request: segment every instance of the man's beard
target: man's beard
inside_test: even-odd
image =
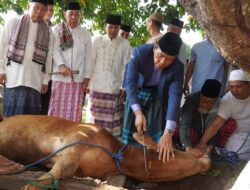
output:
[[[202,114],[206,114],[210,111],[199,107],[198,111],[202,113]]]

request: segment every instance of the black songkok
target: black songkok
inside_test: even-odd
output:
[[[106,16],[105,23],[111,24],[114,25],[120,25],[121,23],[121,16],[117,15],[112,15],[110,14]]]
[[[170,24],[177,26],[181,28],[183,28],[184,22],[178,19],[174,18],[172,18],[172,21],[171,19]]]
[[[47,6],[47,0],[30,0],[30,2],[35,2],[43,4],[46,6]]]
[[[54,5],[54,0],[47,0],[47,4],[50,5]]]
[[[125,24],[121,24],[120,29],[126,32],[130,32],[131,31],[131,27]]]
[[[211,98],[215,98],[219,97],[221,89],[221,84],[218,80],[214,79],[207,79],[203,85],[201,90],[201,94],[206,97]]]
[[[70,10],[80,10],[80,4],[77,2],[68,2],[65,8],[65,11]]]
[[[179,51],[182,44],[182,41],[180,37],[175,33],[171,32],[167,32],[159,41],[159,46],[161,50],[162,51],[167,54],[170,55],[174,56],[179,54]]]

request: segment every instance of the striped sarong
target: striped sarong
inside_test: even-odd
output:
[[[124,106],[124,98],[119,96],[115,94],[103,93],[92,91],[91,91],[89,95],[88,105],[86,118],[88,122],[92,123],[104,128],[110,132],[111,134],[119,139],[121,138],[123,122]]]
[[[53,81],[52,84],[52,89],[49,107],[48,115],[52,116],[56,116],[65,119],[73,121],[81,122],[82,120],[82,112],[83,92],[82,83],[77,83],[71,82],[73,83],[68,83],[57,81]]]
[[[36,115],[40,114],[40,93],[36,90],[32,88],[23,86],[18,86],[20,87],[10,88],[5,88],[4,91],[4,116],[6,117],[23,114],[29,114]]]
[[[152,139],[156,142],[158,142],[163,132],[162,104],[159,99],[156,98],[157,92],[157,88],[146,88],[142,89],[138,89],[137,96],[140,102],[143,114],[145,115],[147,122],[147,127],[146,134],[150,135]],[[122,139],[123,143],[128,144],[140,145],[134,140],[133,135],[134,132],[138,132],[135,126],[135,116],[132,109],[131,110],[131,105],[127,99],[125,105],[124,122],[124,126],[123,130]]]

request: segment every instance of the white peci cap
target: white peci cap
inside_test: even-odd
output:
[[[236,70],[231,71],[229,78],[229,81],[250,81],[250,78],[240,69]]]

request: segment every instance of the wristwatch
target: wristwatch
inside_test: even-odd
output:
[[[174,130],[172,129],[166,129],[166,132],[172,135],[174,134]]]

